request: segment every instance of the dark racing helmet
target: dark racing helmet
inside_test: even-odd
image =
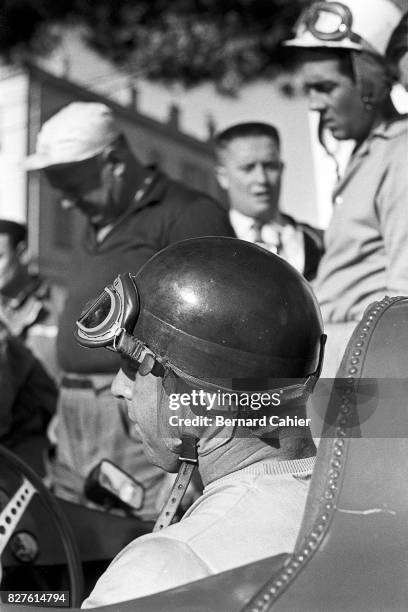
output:
[[[84,346],[104,346],[122,353],[141,363],[140,372],[163,375],[167,369],[194,385],[241,390],[272,389],[285,386],[292,396],[303,395],[312,389],[321,369],[324,339],[319,308],[310,286],[298,272],[284,260],[253,244],[232,238],[208,237],[190,239],[171,245],[151,258],[136,275],[120,275],[82,315],[77,323],[77,340]]]

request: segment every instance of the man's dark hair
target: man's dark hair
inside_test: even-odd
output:
[[[273,125],[261,122],[247,122],[236,124],[216,134],[214,138],[214,143],[217,156],[227,147],[229,143],[238,138],[256,136],[267,136],[273,139],[280,148],[280,136],[278,130]]]
[[[293,61],[294,68],[298,68],[306,58],[314,59],[313,58],[319,59],[322,56],[331,56],[339,60],[339,69],[340,73],[347,77],[351,78],[352,81],[355,82],[355,72],[354,72],[352,56],[353,51],[349,49],[322,47],[296,49]]]
[[[26,226],[22,224],[13,221],[5,220],[0,219],[0,234],[5,234],[9,236],[11,244],[15,249],[18,244],[26,240],[27,232]]]

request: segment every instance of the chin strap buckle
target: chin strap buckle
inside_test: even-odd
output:
[[[182,439],[181,451],[179,458],[181,462],[178,473],[168,498],[163,507],[154,525],[153,532],[159,531],[164,528],[169,526],[172,522],[181,502],[189,484],[195,468],[198,464],[198,455],[197,448],[198,438],[191,434],[183,434]]]
[[[198,440],[196,436],[192,434],[185,433],[182,437],[181,452],[180,451],[179,461],[193,464],[198,466],[198,459],[197,444]]]

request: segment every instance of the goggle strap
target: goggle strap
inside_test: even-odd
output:
[[[153,353],[142,342],[126,332],[125,330],[121,329],[119,334],[114,339],[113,346],[113,350],[125,355],[131,359],[140,363],[138,372],[143,376],[150,374],[150,373],[157,377],[163,377],[166,370],[165,366],[158,361]]]
[[[115,337],[113,343],[113,349],[122,354],[124,354],[134,361],[139,361],[141,355],[144,348],[143,343],[132,336],[122,329],[120,334]]]
[[[146,353],[143,357],[139,367],[138,372],[141,376],[145,376],[151,373],[155,365],[156,361],[154,355],[150,353]]]

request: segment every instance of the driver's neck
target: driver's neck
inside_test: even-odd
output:
[[[203,483],[207,485],[225,476],[256,464],[264,462],[285,461],[309,457],[315,455],[315,447],[308,429],[301,433],[296,429],[296,435],[292,436],[287,428],[276,431],[276,436],[266,441],[250,436],[248,431],[248,437],[235,437],[207,454],[201,454],[199,445],[199,470]]]

